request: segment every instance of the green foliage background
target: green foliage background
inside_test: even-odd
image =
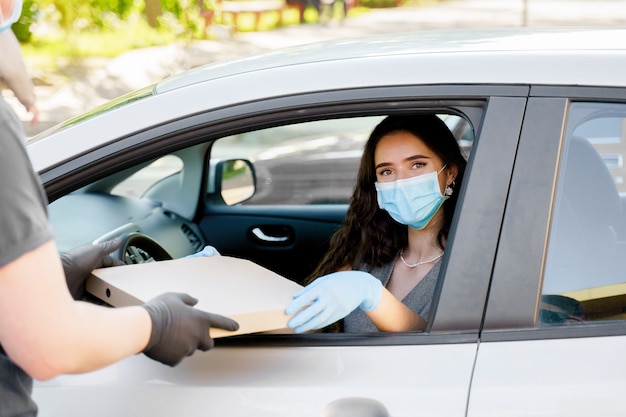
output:
[[[32,29],[33,25],[44,20],[51,25],[57,25],[59,29],[67,33],[86,31],[109,30],[119,27],[123,22],[131,20],[136,23],[144,14],[146,3],[142,0],[24,0],[21,19],[13,25],[13,29],[20,41],[29,42],[33,36]],[[198,29],[199,7],[200,3],[196,0],[155,0],[160,9],[160,15],[156,29],[170,29],[175,21],[175,26],[182,25],[189,29]]]
[[[21,42],[25,55],[50,61],[52,66],[64,65],[57,62],[59,58],[112,57],[128,50],[168,44],[172,42],[211,38],[211,32],[207,28],[201,11],[213,8],[217,0],[23,0],[23,10],[20,20],[11,27]],[[278,17],[267,13],[256,27],[252,16],[241,15],[237,22],[237,31],[272,30],[279,24]],[[349,16],[365,13],[372,7],[392,7],[412,2],[435,2],[441,0],[358,0],[358,6],[350,9]],[[300,24],[297,9],[288,9],[283,14],[282,25]],[[316,11],[310,7],[305,11],[305,21],[317,21]],[[220,21],[218,12],[213,23],[222,24],[233,24]]]
[[[58,59],[63,58],[71,59],[91,57],[111,57],[132,49],[163,45],[178,41],[206,38],[204,22],[200,16],[200,2],[209,0],[23,0],[23,8],[20,20],[11,27],[21,43],[24,55],[47,62],[41,64],[45,68],[59,66]],[[157,15],[154,20],[154,24],[150,25],[146,10],[148,3]]]

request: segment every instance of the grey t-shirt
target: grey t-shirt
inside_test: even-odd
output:
[[[0,268],[17,259],[22,255],[42,245],[53,237],[47,218],[47,200],[37,176],[34,172],[24,145],[24,135],[21,122],[5,101],[0,96]],[[7,357],[0,345],[0,416],[36,416],[37,408],[31,398],[32,380],[27,374]]]
[[[438,278],[441,264],[441,260],[439,260],[424,277],[404,298],[402,302],[425,319],[427,319]],[[378,332],[376,327],[363,311],[357,309],[344,318],[343,324],[345,333],[355,333]],[[396,259],[380,267],[373,268],[368,265],[364,265],[359,269],[370,273],[380,280],[385,287],[391,276]]]

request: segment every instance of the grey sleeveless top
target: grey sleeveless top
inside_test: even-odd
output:
[[[424,277],[406,296],[402,301],[406,305],[426,320],[427,320],[441,265],[441,260],[439,260]],[[345,333],[354,333],[377,332],[379,331],[363,311],[357,309],[344,318],[343,326]],[[396,258],[394,260],[380,267],[371,267],[366,264],[362,265],[359,269],[363,271],[368,272],[380,280],[385,287],[389,280],[396,262]]]

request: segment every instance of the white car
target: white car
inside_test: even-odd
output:
[[[60,377],[35,384],[34,395],[42,416],[138,416],[319,417],[323,416],[462,417],[626,415],[626,403],[621,396],[626,390],[626,191],[624,161],[626,147],[626,29],[505,29],[413,33],[311,45],[193,69],[121,98],[41,134],[28,143],[28,151],[50,197],[49,214],[60,250],[121,235],[128,237],[122,256],[128,263],[184,257],[212,244],[224,255],[249,259],[301,284],[315,266],[346,212],[346,181],[358,160],[363,141],[380,118],[397,113],[435,113],[461,129],[457,136],[468,153],[468,165],[427,328],[425,332],[349,334],[253,334],[219,339],[211,352],[198,352],[171,369],[140,354],[97,372]]]

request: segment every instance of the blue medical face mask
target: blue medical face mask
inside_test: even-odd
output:
[[[441,194],[438,176],[445,166],[439,171],[390,182],[375,182],[379,207],[387,212],[397,222],[419,230],[423,229],[430,221],[443,203],[448,198]]]
[[[21,14],[22,8],[22,0],[14,0],[8,7],[8,9],[4,9],[0,3],[0,33],[9,28],[18,20]]]

